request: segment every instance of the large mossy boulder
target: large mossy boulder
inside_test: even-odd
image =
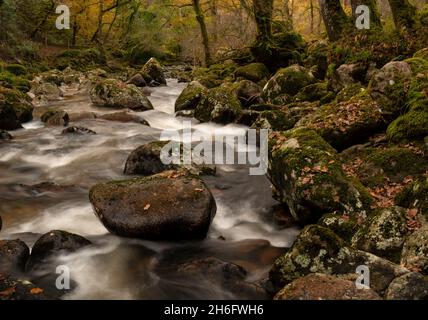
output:
[[[203,95],[207,93],[207,89],[201,84],[197,81],[193,81],[185,88],[177,99],[175,103],[175,111],[177,112],[185,110],[194,110],[198,105],[202,99]]]
[[[298,65],[294,65],[287,68],[281,69],[270,79],[264,88],[262,97],[266,102],[281,105],[291,102],[293,96],[294,96],[303,88],[315,82],[315,78],[310,71],[303,67]]]
[[[424,224],[420,229],[416,231],[408,237],[404,244],[403,250],[401,256],[401,264],[408,268],[412,270],[421,272],[425,275],[428,275],[428,224]]]
[[[142,75],[148,75],[152,81],[149,81],[149,84],[154,85],[166,85],[167,83],[165,77],[164,77],[161,64],[154,58],[151,58],[143,67],[141,70]],[[146,82],[148,82],[147,80],[146,78]]]
[[[406,237],[408,233],[407,222],[407,213],[405,209],[398,207],[390,207],[392,208],[381,209],[371,215],[359,229],[352,239],[352,246],[361,250],[369,252],[388,259],[399,264],[401,251]]]
[[[297,126],[306,127],[314,130],[336,149],[341,150],[358,143],[364,142],[364,140],[376,133],[382,131],[386,126],[380,106],[365,93],[362,93],[345,102],[335,103],[322,106],[318,111],[298,122]]]
[[[275,287],[279,289],[297,279],[312,273],[320,273],[330,275],[341,275],[350,277],[356,279],[357,267],[362,266],[367,266],[370,271],[370,288],[374,290],[378,294],[382,295],[394,279],[410,271],[387,260],[381,258],[369,253],[353,249],[347,245],[344,241],[329,229],[316,225],[309,225],[301,232],[296,241],[287,253],[279,258],[275,263],[270,272],[270,279]]]
[[[13,110],[16,115],[17,120],[22,123],[28,122],[33,119],[33,113],[34,107],[30,101],[30,98],[25,94],[17,90],[4,88],[0,87],[0,100],[3,100],[5,104],[8,104]]]
[[[270,73],[266,66],[262,63],[253,63],[248,65],[237,68],[235,72],[235,77],[238,78],[242,78],[257,83],[264,80],[268,80]]]
[[[328,90],[328,86],[326,82],[320,82],[311,84],[301,89],[298,93],[293,99],[298,102],[303,101],[313,102],[318,101],[322,104],[330,102],[334,99],[334,94]]]
[[[360,227],[361,222],[357,217],[353,217],[348,215],[340,215],[336,213],[330,213],[322,216],[317,223],[318,225],[322,226],[331,230],[339,236],[344,240],[350,243],[354,235]]]
[[[177,240],[202,239],[206,237],[208,230],[216,212],[216,206],[215,201],[210,191],[200,179],[184,171],[167,171],[153,176],[123,181],[116,181],[95,185],[90,191],[89,197],[97,216],[108,230],[114,234],[121,236],[147,239],[152,240]]]
[[[143,111],[152,110],[153,106],[150,101],[139,88],[134,85],[124,83],[114,79],[107,79],[105,80],[99,80],[93,87],[90,92],[91,100],[96,106],[109,108],[128,109],[136,111]]]
[[[268,175],[277,192],[278,200],[287,205],[294,218],[301,221],[317,221],[323,214],[335,212],[357,216],[365,217],[368,212],[368,208],[371,201],[371,197],[360,183],[354,179],[347,176],[342,169],[342,164],[336,151],[314,131],[306,128],[299,128],[281,133],[274,133],[270,136],[269,147],[270,154]]]
[[[42,122],[45,123],[45,126],[48,127],[64,126],[64,127],[68,126],[70,119],[68,113],[64,111],[60,110],[47,110],[46,112],[42,114],[41,119]]]
[[[232,84],[224,84],[223,86],[229,89],[231,93],[235,95],[240,101],[243,108],[247,109],[256,104],[260,104],[262,102],[261,100],[262,88],[255,83],[249,80],[241,80],[243,81],[236,82]]]
[[[352,85],[364,83],[366,76],[368,68],[366,64],[358,63],[352,64],[344,64],[340,66],[330,75],[329,82],[329,86],[334,92],[338,92],[347,87]]]
[[[393,120],[405,110],[405,103],[409,84],[412,77],[412,69],[408,63],[400,61],[395,61],[387,64],[378,72],[371,79],[368,90],[373,99],[378,102],[382,109],[384,114],[388,119]]]
[[[226,88],[219,87],[210,90],[202,99],[198,105],[195,110],[195,118],[202,122],[207,122],[211,121],[217,123],[224,123],[222,124],[232,123],[236,121],[242,113],[242,107],[240,102],[236,96],[229,92]]]
[[[33,102],[34,102],[39,105],[45,105],[49,103],[47,102],[59,100],[63,97],[63,93],[59,87],[55,84],[47,82],[41,82],[39,83],[33,83],[33,84],[30,91],[31,96],[34,97]]]
[[[324,300],[380,300],[381,298],[377,293],[370,289],[362,290],[357,288],[355,282],[337,277],[319,273],[313,273],[298,279],[289,284],[276,294],[274,298],[276,300],[317,300],[315,301]]]
[[[416,272],[410,272],[399,277],[392,281],[386,292],[385,297],[386,300],[428,300],[428,279],[421,274]]]

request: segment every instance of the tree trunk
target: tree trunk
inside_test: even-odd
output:
[[[341,5],[340,0],[319,0],[320,11],[325,25],[328,36],[331,41],[335,41],[339,39],[342,35],[346,27],[349,23],[348,18]]]
[[[253,0],[253,10],[257,27],[257,38],[258,42],[267,42],[270,40],[272,33],[271,27],[272,23],[273,7],[273,0]]]
[[[103,43],[103,24],[104,4],[104,0],[99,0],[98,24],[97,38],[96,38],[100,55],[100,57],[101,63],[106,64],[107,61]]]
[[[192,0],[193,6],[196,16],[197,21],[198,21],[200,27],[202,39],[204,50],[205,59],[205,64],[206,66],[210,66],[212,64],[211,57],[210,49],[209,40],[207,29],[205,22],[205,18],[202,11],[199,0]]]
[[[417,11],[414,6],[410,4],[408,0],[388,0],[391,8],[395,24],[397,29],[402,30],[407,29],[411,29],[415,28]]]
[[[359,16],[356,13],[356,11],[357,7],[361,5],[366,5],[370,10],[370,20],[371,26],[375,27],[381,27],[381,21],[380,14],[378,9],[377,2],[376,0],[351,0],[352,11],[353,13],[354,21],[355,23],[355,19]]]

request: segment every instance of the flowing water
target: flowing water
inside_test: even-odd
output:
[[[71,124],[85,127],[95,131],[98,135],[61,135],[63,127],[45,128],[38,118],[44,108],[35,109],[35,120],[26,124],[24,129],[14,132],[14,140],[0,144],[0,215],[3,220],[3,229],[0,234],[1,239],[19,238],[31,246],[41,234],[54,230],[64,230],[84,236],[91,240],[95,245],[66,256],[58,257],[54,264],[67,265],[70,269],[75,289],[63,298],[68,299],[119,299],[246,298],[245,294],[234,294],[212,282],[187,283],[183,280],[167,280],[158,275],[156,266],[181,257],[188,259],[214,257],[243,266],[248,272],[247,280],[255,282],[264,279],[274,260],[295,240],[298,230],[293,228],[281,230],[273,223],[270,212],[275,202],[271,196],[270,185],[265,176],[250,176],[248,167],[244,165],[228,165],[218,166],[216,176],[203,177],[216,199],[218,210],[207,238],[203,241],[176,243],[153,242],[119,238],[108,233],[93,213],[88,197],[88,188],[97,183],[117,179],[128,179],[123,174],[123,167],[130,152],[142,144],[159,139],[163,129],[183,129],[183,119],[174,118],[174,103],[185,85],[169,79],[167,87],[154,88],[150,98],[155,110],[135,114],[150,122],[150,127],[137,123],[125,123],[93,119],[85,119]],[[68,86],[63,100],[48,104],[50,108],[59,108],[71,114],[86,112],[101,114],[118,111],[96,108],[91,104],[87,91]],[[198,124],[196,120],[186,119],[186,125],[203,134],[209,135],[216,131],[228,135],[245,135],[246,128],[236,125]]]

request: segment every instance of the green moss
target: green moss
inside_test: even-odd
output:
[[[270,74],[269,70],[267,68],[264,64],[260,63],[254,63],[241,67],[239,67],[235,72],[235,77],[241,77],[254,82],[257,83],[262,80],[264,79],[268,79]]]
[[[325,103],[329,102],[334,99],[332,98],[334,97],[333,93],[328,90],[328,83],[326,82],[320,82],[322,83],[317,83],[309,85],[301,89],[298,94],[294,97],[295,101],[311,101],[309,102],[317,101],[321,101],[321,103]]]
[[[331,213],[329,214],[324,214],[318,222],[318,224],[326,228],[330,229],[339,236],[343,239],[349,243],[354,235],[357,231],[359,227],[357,219],[354,217],[345,216],[341,216],[335,213]]]
[[[426,107],[425,110],[412,110],[406,114],[398,118],[390,124],[387,130],[387,135],[390,140],[396,142],[400,141],[413,140],[421,140],[425,138],[428,134],[428,111]]]
[[[27,95],[15,89],[11,89],[5,88],[0,87],[0,96],[2,96],[6,105],[11,107],[17,118],[21,123],[31,121],[33,117],[32,114],[34,109],[33,105],[29,101],[29,99]]]
[[[20,90],[22,92],[27,92],[29,91],[31,86],[29,81],[28,80],[18,76],[13,75],[13,74],[6,71],[0,73],[0,86],[2,86],[8,88]]]
[[[412,58],[404,60],[404,62],[408,63],[410,66],[414,74],[420,73],[424,73],[428,72],[428,61],[424,59],[416,57],[415,57],[413,58]]]
[[[19,76],[27,74],[28,72],[26,67],[22,65],[18,64],[9,64],[11,65],[7,65],[4,69],[8,72],[17,76]]]
[[[366,91],[365,88],[358,84],[353,84],[349,86],[347,86],[338,93],[336,97],[335,102],[339,103],[348,101],[355,96],[360,94],[364,91]]]
[[[191,83],[185,88],[177,99],[175,105],[175,111],[190,110],[194,110],[197,106],[201,100],[203,95],[207,92],[207,89],[200,84],[194,82]]]
[[[424,48],[424,49],[418,51],[414,54],[414,58],[420,58],[425,60],[428,61],[428,48]],[[428,12],[428,6],[427,8],[427,14]],[[427,24],[428,26],[428,23]]]

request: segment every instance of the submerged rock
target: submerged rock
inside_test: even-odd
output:
[[[93,87],[90,92],[92,102],[97,106],[101,107],[125,109],[126,108],[136,111],[144,111],[154,109],[148,98],[144,95],[142,91],[134,85],[130,84],[126,84],[120,81],[113,79],[107,79],[105,80],[99,80]]]
[[[355,282],[329,275],[324,274],[314,273],[303,277],[294,281],[285,287],[275,295],[275,300],[381,300],[381,297],[377,293],[370,289],[361,290],[357,288]]]
[[[86,128],[82,127],[81,127],[71,126],[73,127],[69,127],[63,130],[62,133],[64,135],[74,134],[75,135],[96,135],[96,132]]]
[[[92,245],[90,241],[81,236],[64,231],[55,230],[47,233],[41,236],[32,247],[31,254],[27,264],[27,269],[32,270],[35,268],[43,266],[43,264],[48,263],[53,258],[57,257],[62,254],[66,254],[74,252],[87,246]]]
[[[122,111],[120,112],[110,113],[101,115],[96,118],[108,121],[113,121],[125,123],[131,122],[133,123],[137,123],[141,124],[148,125],[147,121],[142,118],[139,116],[126,111]]]
[[[348,177],[342,169],[342,163],[335,150],[318,135],[315,131],[303,128],[299,128],[281,133],[275,133],[270,136],[269,147],[270,151],[268,175],[277,192],[278,200],[288,206],[293,216],[302,223],[309,221],[315,221],[325,214],[335,212],[365,218],[371,201],[371,197],[362,185],[355,179]]]
[[[7,131],[1,130],[0,131],[0,140],[9,140],[13,139],[13,136],[9,133]]]
[[[153,176],[123,181],[116,181],[95,185],[90,191],[89,197],[97,216],[109,231],[120,236],[140,238],[154,240],[172,240],[201,239],[205,238],[212,220],[216,212],[216,206],[215,201],[211,193],[200,179],[186,172],[176,171],[167,171]]]
[[[30,254],[30,250],[26,244],[20,240],[0,240],[0,274],[4,274],[8,275],[15,274],[25,271],[25,266]],[[1,228],[1,222],[0,225]]]

